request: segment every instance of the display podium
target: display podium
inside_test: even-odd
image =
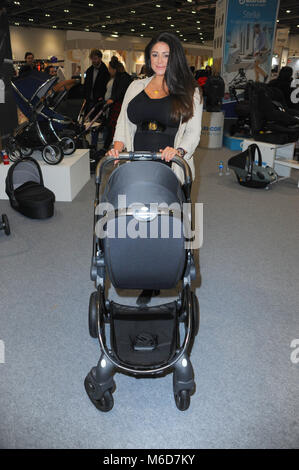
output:
[[[57,165],[48,165],[42,158],[41,153],[37,151],[33,152],[32,157],[36,159],[40,165],[44,181],[44,186],[54,192],[57,201],[72,201],[89,180],[90,178],[90,168],[89,149],[77,149],[71,156],[65,156],[63,160]],[[0,199],[8,199],[8,198],[5,192],[5,181],[8,171],[12,164],[8,165],[0,164]]]

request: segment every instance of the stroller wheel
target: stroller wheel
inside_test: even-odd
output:
[[[114,401],[111,389],[110,389],[105,392],[100,400],[95,400],[92,396],[93,388],[94,390],[92,383],[88,380],[88,376],[87,376],[84,382],[85,389],[88,396],[95,407],[100,411],[104,412],[108,412],[112,409],[114,405]]]
[[[8,149],[8,156],[10,161],[15,162],[21,159],[22,157],[21,151],[18,148]]]
[[[63,154],[62,151],[59,146],[50,144],[52,145],[47,145],[43,148],[42,152],[42,156],[45,162],[51,165],[55,165],[59,163],[60,163],[63,158]]]
[[[76,146],[74,140],[71,138],[66,136],[62,138],[60,142],[64,155],[70,155],[74,153],[76,148]]]
[[[20,150],[23,157],[24,156],[26,157],[29,156],[33,153],[33,149],[31,148],[22,147]]]
[[[6,235],[9,236],[11,232],[10,233],[10,228],[8,218],[6,214],[3,214],[2,217],[2,228],[3,228]]]
[[[195,293],[193,292],[191,292],[191,296],[193,313],[193,322],[194,334],[195,336],[198,334],[200,323],[200,319],[199,304],[198,299]]]
[[[175,397],[175,402],[177,407],[180,411],[184,411],[188,409],[190,405],[190,394],[189,390],[182,390],[176,394]]]
[[[91,294],[89,304],[89,332],[91,337],[93,338],[97,338],[98,336],[98,325],[99,305],[99,296],[97,291]]]

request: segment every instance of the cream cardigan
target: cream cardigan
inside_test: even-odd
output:
[[[194,114],[187,122],[183,123],[181,121],[177,132],[175,136],[174,144],[174,148],[182,148],[187,151],[187,152],[184,158],[188,161],[194,180],[195,172],[193,158],[193,154],[200,140],[203,105],[201,99],[198,89],[196,89],[194,95]],[[128,119],[127,112],[128,103],[143,90],[144,90],[153,77],[149,77],[141,80],[136,80],[131,83],[127,90],[123,101],[121,111],[117,123],[113,141],[118,141],[123,142],[127,151],[132,151],[133,149],[134,136],[136,131],[137,126]],[[182,171],[175,163],[173,169],[182,182]]]

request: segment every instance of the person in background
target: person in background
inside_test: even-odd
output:
[[[295,88],[291,87],[293,79],[293,70],[290,66],[286,66],[281,68],[277,78],[272,80],[267,85],[271,87],[277,88],[281,91],[283,95],[285,100],[285,104],[286,104],[288,108],[297,109],[299,108],[298,104],[292,102],[291,95]]]
[[[31,52],[26,52],[24,57],[26,63],[23,65],[21,67],[19,71],[19,76],[21,76],[26,73],[27,73],[32,70],[36,70],[36,66],[34,60],[34,54]]]
[[[51,65],[47,66],[44,70],[44,72],[51,76],[51,77],[56,76],[57,76],[57,72],[56,67],[52,66],[54,65]]]
[[[194,66],[190,66],[190,70],[193,76],[195,75],[195,67]]]
[[[105,148],[109,147],[112,141],[114,135],[116,123],[120,112],[123,100],[128,87],[132,81],[131,77],[125,70],[123,65],[116,56],[112,56],[108,68],[111,79],[108,83],[107,88],[112,80],[111,89],[111,93],[109,97],[107,95],[105,96],[106,102],[110,107],[107,124],[108,132],[105,142]]]
[[[96,103],[100,100],[104,100],[107,84],[110,78],[108,70],[106,66],[102,61],[102,52],[97,49],[93,49],[90,54],[90,58],[93,64],[86,70],[86,75],[84,85],[85,109],[86,115]]]

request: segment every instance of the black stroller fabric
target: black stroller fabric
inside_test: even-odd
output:
[[[53,216],[55,197],[54,193],[44,186],[42,174],[40,167],[37,161],[29,157],[27,157],[14,163],[9,169],[6,180],[6,192],[9,198],[11,206],[20,213],[32,219],[44,219]]]
[[[136,221],[134,215],[126,215],[126,228],[134,224],[147,230],[147,236],[143,238],[119,237],[107,236],[104,241],[105,260],[111,282],[116,288],[135,289],[169,289],[175,287],[182,276],[186,260],[186,251],[184,246],[183,223],[181,217],[170,217],[170,229],[168,238],[161,236],[163,221],[163,216],[157,216],[153,222]],[[122,165],[112,173],[106,186],[102,201],[110,204],[116,209],[118,205],[118,195],[126,195],[126,207],[138,203],[148,207],[152,204],[158,204],[165,203],[169,206],[174,203],[181,207],[185,199],[178,179],[171,169],[163,163],[143,161],[145,162],[131,162]],[[116,217],[107,222],[107,233],[115,227],[115,233],[118,234],[120,225],[124,221],[124,217]],[[157,238],[150,236],[151,226],[157,222]]]

